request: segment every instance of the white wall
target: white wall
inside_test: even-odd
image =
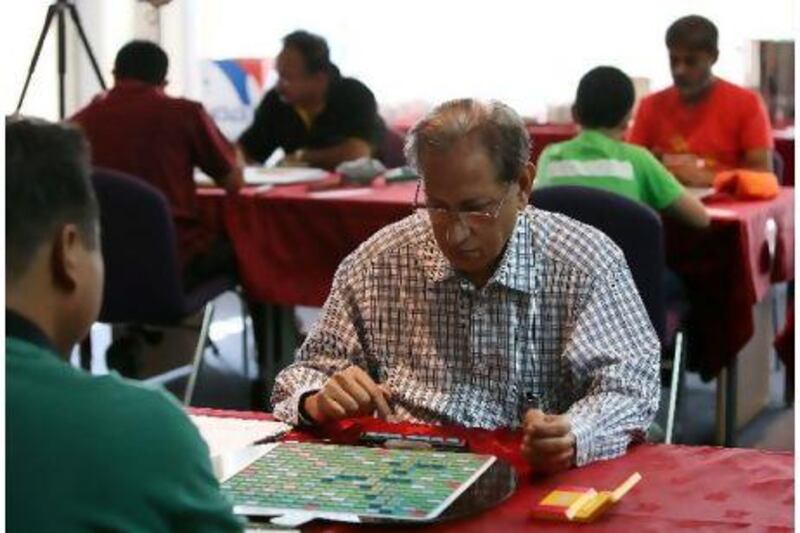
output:
[[[184,0],[194,12],[196,31],[203,36],[196,41],[196,54],[201,58],[272,55],[278,52],[282,35],[301,27],[327,36],[334,60],[345,74],[357,76],[370,86],[383,106],[421,99],[433,102],[464,95],[498,98],[509,103],[525,115],[544,117],[547,105],[571,102],[580,75],[597,64],[615,64],[632,76],[649,78],[653,89],[668,85],[670,80],[663,35],[670,22],[685,14],[696,13],[709,17],[719,26],[721,56],[715,72],[737,83],[749,83],[750,39],[793,39],[794,0],[763,0],[759,2],[736,2],[729,0],[603,0],[520,1],[516,0],[406,0],[399,2],[365,2],[361,0],[296,0],[286,3],[253,0]]]
[[[570,0],[548,1],[496,0],[413,0],[368,2],[363,0],[295,0],[283,3],[260,0],[174,0],[160,10],[160,37],[171,58],[169,93],[199,97],[198,60],[209,58],[274,56],[280,48],[280,37],[295,29],[304,28],[327,36],[334,60],[346,75],[357,76],[370,86],[385,109],[420,100],[432,103],[463,95],[503,99],[525,115],[544,119],[548,105],[569,104],[581,74],[597,64],[615,64],[632,76],[650,78],[653,90],[670,84],[663,34],[671,21],[692,11],[712,18],[720,29],[720,59],[715,72],[737,83],[753,83],[749,42],[754,39],[793,39],[796,32],[794,0],[767,0],[743,2],[728,0]],[[5,4],[0,29],[6,52],[0,84],[4,113],[12,112],[49,1],[28,0]],[[78,0],[78,6],[108,82],[116,49],[135,34],[134,15],[141,7],[133,0]],[[53,118],[57,115],[53,34],[42,56],[24,111]],[[68,111],[85,102],[98,89],[83,53],[78,53],[77,79],[72,81]],[[72,42],[72,60],[77,52]]]

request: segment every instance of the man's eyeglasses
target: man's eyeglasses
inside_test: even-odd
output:
[[[501,199],[489,205],[496,204],[493,208],[471,209],[467,209],[463,210],[432,206],[420,201],[419,197],[422,186],[422,180],[418,180],[414,200],[414,210],[418,213],[428,215],[432,223],[437,224],[446,224],[456,218],[461,222],[469,226],[477,226],[489,224],[497,218],[507,198],[511,189],[511,184],[507,187],[506,191]]]

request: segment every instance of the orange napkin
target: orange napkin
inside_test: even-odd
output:
[[[779,186],[777,178],[773,173],[740,169],[718,172],[715,177],[713,182],[713,186],[716,191],[730,194],[738,198],[745,199],[769,199],[778,195],[779,191]]]

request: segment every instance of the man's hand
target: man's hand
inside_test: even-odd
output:
[[[393,415],[387,401],[391,394],[384,386],[376,384],[367,373],[357,366],[351,366],[341,371],[337,372],[330,377],[321,390],[305,399],[305,410],[317,422],[326,422],[361,416],[371,415],[377,411],[378,416],[383,419],[388,419]]]
[[[283,167],[309,167],[308,163],[305,159],[305,152],[303,149],[299,149],[285,156],[278,164],[278,166]]]
[[[665,166],[683,185],[691,187],[708,187],[712,185],[715,176],[715,172],[707,168],[705,160],[693,154],[666,154],[662,157],[662,161]]]
[[[537,409],[530,409],[526,412],[523,422],[524,435],[521,450],[523,455],[538,472],[553,473],[569,469],[573,465],[576,439],[571,430],[571,425],[567,415],[548,415]]]

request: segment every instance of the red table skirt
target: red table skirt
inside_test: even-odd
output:
[[[772,283],[794,280],[794,188],[784,187],[776,199],[764,202],[740,202],[718,195],[707,202],[713,220],[710,231],[700,233],[666,220],[667,263],[684,281],[689,297],[691,308],[688,318],[688,331],[691,344],[689,352],[695,356],[689,360],[690,369],[698,371],[708,380],[733,359],[753,335],[754,327],[752,313],[752,307],[766,296]],[[776,223],[776,237],[774,257],[770,258],[765,225],[770,218]]]
[[[703,531],[774,531],[791,530],[793,526],[794,492],[793,454],[786,452],[769,452],[756,450],[660,445],[636,445],[622,458],[599,462],[550,477],[532,476],[519,452],[520,433],[504,430],[490,431],[387,423],[380,420],[365,418],[329,426],[315,435],[296,431],[285,437],[291,440],[312,440],[322,437],[331,438],[335,442],[347,442],[361,431],[389,431],[465,437],[473,452],[493,454],[515,465],[520,475],[519,487],[513,496],[498,506],[474,516],[431,526],[424,530],[469,532],[545,530],[595,530],[613,532],[632,531],[666,532],[696,529]],[[530,518],[531,507],[557,485],[573,485],[590,486],[600,490],[612,489],[634,472],[642,473],[643,479],[625,498],[591,526],[547,522]],[[196,414],[241,418],[271,418],[270,414],[193,409]],[[339,532],[365,529],[343,524],[319,522],[307,527],[309,531]],[[388,529],[374,527],[369,530],[384,531]]]
[[[303,186],[278,188],[263,194],[250,190],[235,196],[226,196],[218,189],[199,190],[201,215],[207,225],[217,229],[225,228],[233,243],[242,280],[251,298],[280,305],[300,305],[321,307],[327,297],[335,271],[341,261],[380,228],[410,214],[416,183],[406,183],[389,187],[380,185],[370,188],[310,192]],[[343,192],[344,196],[332,196]]]

